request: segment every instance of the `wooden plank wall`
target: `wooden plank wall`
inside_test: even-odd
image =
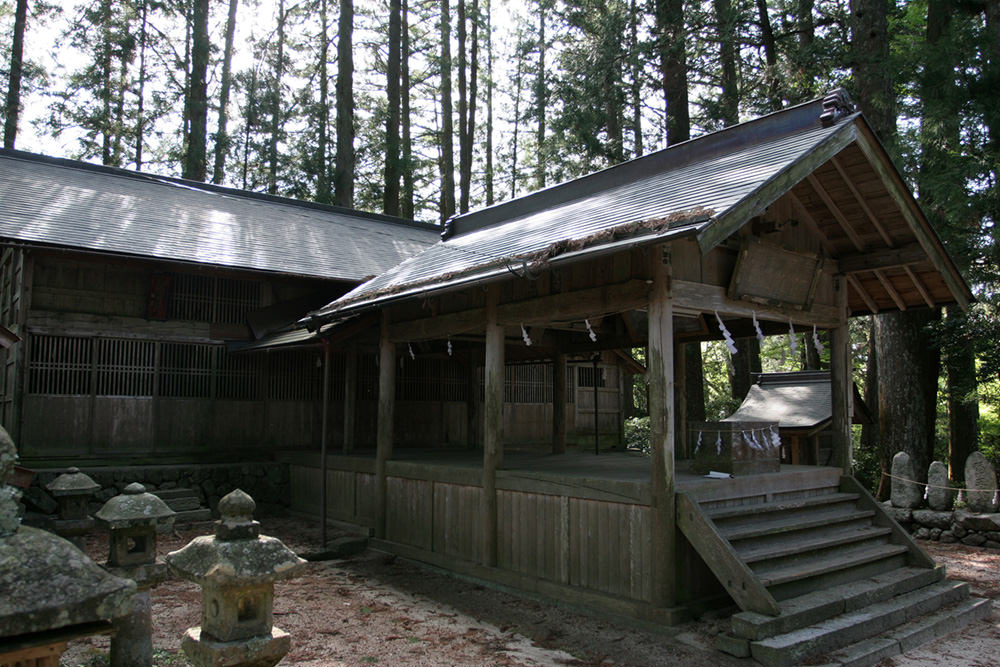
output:
[[[371,526],[374,519],[374,473],[358,470],[327,469],[328,486],[327,507],[329,518],[365,527]],[[290,480],[289,506],[294,511],[312,515],[317,514],[321,492],[320,484],[321,472],[316,466],[289,464]]]

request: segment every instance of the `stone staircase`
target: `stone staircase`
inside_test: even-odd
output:
[[[176,514],[174,525],[212,520],[211,509],[201,507],[198,493],[192,489],[186,488],[171,488],[151,492],[165,502]]]
[[[769,667],[783,667],[797,664],[851,666],[873,665],[890,656],[899,654],[990,614],[990,601],[971,597],[966,583],[945,580],[943,571],[852,477],[843,477],[797,491],[796,497],[699,500],[678,493],[678,525],[743,611],[732,616],[730,632],[718,638],[719,649],[740,657],[751,657]]]

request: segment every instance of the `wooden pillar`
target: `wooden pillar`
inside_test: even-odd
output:
[[[320,458],[321,484],[321,548],[325,549],[327,542],[327,519],[328,487],[327,472],[328,468],[327,455],[329,432],[330,360],[330,346],[328,338],[321,338],[324,356],[323,357],[323,379]]]
[[[566,450],[566,412],[567,360],[565,354],[558,354],[553,358],[552,393],[552,454],[563,454]]]
[[[357,395],[357,361],[358,355],[356,347],[352,345],[346,350],[345,363],[343,416],[343,453],[348,454],[354,451],[356,440],[356,417]]]
[[[482,499],[483,561],[486,566],[495,566],[497,562],[497,516],[496,471],[502,464],[503,409],[504,395],[504,340],[503,327],[498,324],[497,309],[500,289],[496,286],[490,286],[487,295],[485,344],[485,390],[483,410],[484,416],[484,433],[482,487]]]
[[[383,318],[379,350],[379,380],[375,472],[376,490],[375,537],[382,539],[386,537],[387,496],[386,463],[392,457],[393,443],[396,363],[395,346],[388,336],[388,318],[383,312]]]
[[[684,350],[684,343],[675,343],[673,347],[674,353],[673,358],[674,368],[676,420],[675,427],[675,450],[681,457],[686,459],[691,457],[691,446],[688,440],[688,432],[687,393],[686,389],[687,379],[686,356]]]
[[[847,281],[842,277],[836,277],[836,283],[838,308],[840,312],[840,324],[831,331],[831,385],[832,407],[832,447],[833,451],[832,464],[842,468],[845,474],[851,474],[853,466],[852,454],[851,419],[852,382],[849,326],[847,318]]]
[[[467,423],[467,445],[469,449],[473,449],[477,447],[478,443],[478,425],[479,427],[478,414],[479,392],[477,373],[477,365],[471,353],[466,363],[467,383],[466,419]]]
[[[675,575],[676,569],[674,449],[675,428],[674,403],[674,348],[670,286],[669,245],[653,251],[652,261],[652,281],[649,303],[648,356],[647,361],[651,435],[651,505],[653,524],[652,557],[653,569],[653,586],[651,602],[657,606],[669,606],[675,603]]]

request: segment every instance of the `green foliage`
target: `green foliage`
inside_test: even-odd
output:
[[[650,447],[650,441],[651,433],[649,420],[648,416],[626,419],[624,427],[624,438],[626,449],[641,451],[648,454]]]

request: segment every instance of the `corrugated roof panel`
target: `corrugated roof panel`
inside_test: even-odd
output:
[[[239,195],[238,191],[220,192],[146,175],[140,177],[7,155],[0,156],[0,237],[26,242],[229,267],[355,281],[385,271],[437,241],[439,229],[396,223],[338,210],[307,207],[277,200],[266,201]]]
[[[486,275],[508,260],[516,260],[542,252],[556,243],[586,239],[595,234],[624,225],[705,209],[718,217],[844,125],[840,124],[825,128],[814,124],[803,130],[719,154],[674,168],[668,168],[546,209],[538,210],[450,238],[431,247],[342,297],[317,313],[321,315],[335,312],[345,306],[359,308],[388,293],[401,293],[418,284],[432,288],[453,281],[457,275]],[[709,224],[702,214],[702,221],[688,221],[688,227]],[[669,232],[662,230],[654,238],[678,231],[674,224]]]

